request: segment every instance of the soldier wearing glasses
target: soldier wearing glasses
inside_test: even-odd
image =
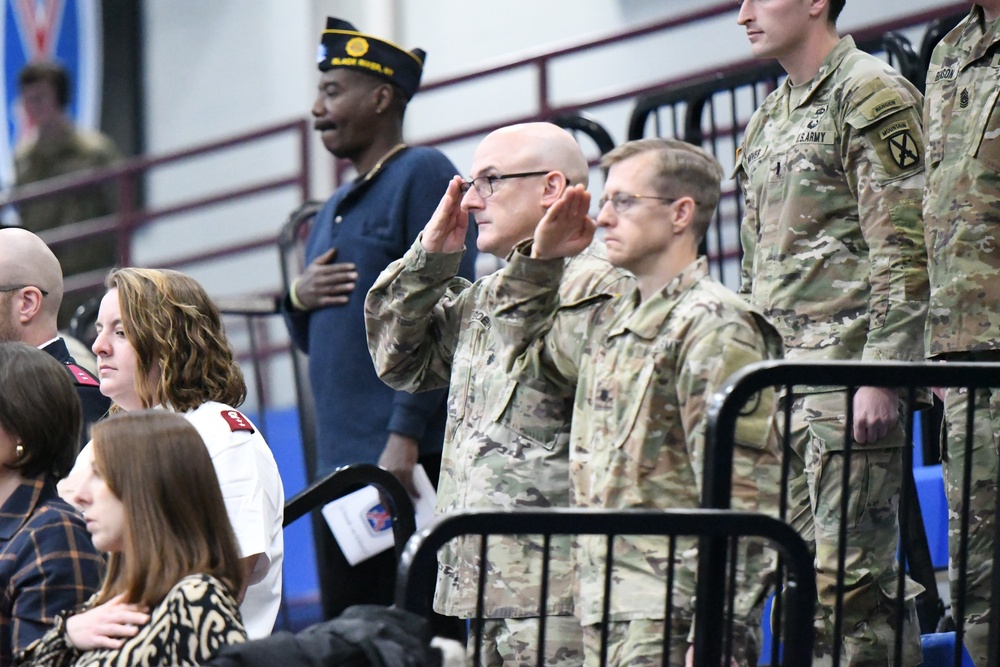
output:
[[[448,419],[437,507],[439,513],[468,508],[564,507],[570,505],[568,446],[573,389],[544,382],[521,383],[510,380],[501,361],[492,320],[494,275],[471,283],[457,275],[471,212],[478,227],[478,249],[505,258],[517,243],[531,237],[537,224],[571,183],[586,185],[589,165],[575,140],[564,130],[543,122],[501,128],[487,136],[475,151],[471,180],[453,179],[436,212],[405,256],[385,270],[369,293],[365,306],[370,350],[380,376],[393,387],[413,391],[449,386]],[[492,538],[489,544],[481,665],[537,664],[541,538]],[[573,617],[572,576],[568,539],[552,539],[545,653],[546,665],[579,665],[581,661],[580,623]],[[467,538],[442,548],[434,607],[441,613],[467,618],[476,616],[479,560],[479,539]],[[568,261],[559,286],[560,297],[567,303],[580,303],[627,289],[629,278],[592,253]],[[470,655],[476,650],[474,633],[469,642]]]
[[[700,503],[707,400],[728,376],[749,363],[781,357],[781,340],[776,330],[758,313],[709,275],[707,259],[696,254],[720,197],[721,165],[701,149],[673,139],[648,139],[626,143],[605,156],[601,165],[609,169],[596,223],[588,217],[589,195],[581,188],[570,188],[537,226],[532,242],[518,245],[496,283],[493,326],[504,346],[498,351],[513,377],[527,384],[543,382],[574,392],[570,449],[572,500],[577,507],[617,509],[696,508]],[[668,538],[661,536],[616,536],[608,619],[603,618],[606,543],[603,536],[578,536],[576,613],[583,625],[585,666],[599,665],[603,627],[608,628],[607,665],[663,664],[664,636],[669,633],[670,665],[683,664],[693,615],[695,552],[693,538],[679,539],[671,564]],[[735,428],[733,508],[776,513],[780,474],[777,433],[773,419],[774,392],[768,391]],[[574,303],[559,295],[565,257],[573,256],[588,245],[597,225],[603,228],[609,263],[634,274],[636,286],[621,296],[599,295]],[[756,665],[755,631],[770,563],[759,555],[744,568],[754,576],[738,590],[734,629],[734,657],[740,665]],[[667,566],[675,566],[670,628],[665,612]]]

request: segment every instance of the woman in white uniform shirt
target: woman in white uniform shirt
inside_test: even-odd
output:
[[[159,407],[182,413],[196,427],[206,444],[213,461],[240,550],[247,583],[240,610],[250,639],[270,635],[280,604],[283,551],[282,528],[284,493],[272,452],[254,425],[236,409],[244,400],[247,387],[224,332],[219,311],[199,283],[179,272],[125,267],[111,273],[106,282],[108,290],[101,303],[97,321],[98,336],[94,344],[102,393],[114,401],[113,412]],[[89,470],[92,456],[89,445],[82,451],[72,472],[59,486],[60,495],[69,502],[83,475]]]

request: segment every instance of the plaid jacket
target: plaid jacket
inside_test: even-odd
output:
[[[67,504],[57,496],[54,480],[43,474],[35,478],[26,479],[0,508],[0,635],[0,667],[12,665],[12,655],[43,635],[53,623],[58,613],[82,604],[99,588],[103,572],[104,560],[93,545],[82,518]]]

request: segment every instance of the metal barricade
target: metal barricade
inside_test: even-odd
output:
[[[671,616],[682,606],[673,604],[674,558],[672,552],[678,536],[708,536],[723,541],[723,557],[709,570],[698,570],[699,579],[722,583],[723,595],[710,605],[701,605],[695,620],[695,634],[713,649],[695,657],[697,665],[719,665],[723,655],[732,655],[733,597],[741,584],[734,559],[728,558],[741,538],[750,538],[779,554],[786,574],[781,586],[788,609],[782,664],[798,667],[811,665],[812,627],[811,622],[816,593],[811,557],[804,541],[789,526],[773,518],[757,513],[709,510],[633,510],[621,511],[566,509],[503,511],[470,510],[438,517],[409,541],[399,563],[396,586],[396,606],[427,616],[427,602],[436,582],[436,551],[453,539],[463,536],[480,536],[479,563],[486,562],[489,536],[542,535],[543,553],[538,583],[538,648],[545,646],[546,604],[549,592],[549,545],[553,535],[604,536],[606,540],[604,583],[604,620],[609,619],[609,604],[617,583],[611,576],[617,536],[663,536],[670,546],[662,555],[667,567],[664,576],[664,626],[669,634]],[[486,568],[479,568],[477,618],[483,618],[485,592],[491,581]],[[482,624],[477,624],[472,665],[481,665]],[[608,624],[602,621],[600,665],[607,661]],[[544,651],[538,650],[538,665],[544,664]]]
[[[371,464],[355,464],[339,468],[297,494],[286,502],[284,510],[284,525],[286,526],[305,515],[321,508],[331,501],[369,485],[374,486],[379,492],[391,517],[396,557],[400,558],[406,543],[415,532],[415,515],[413,505],[405,489],[395,476],[383,469]],[[320,589],[325,618],[332,618],[333,614],[328,611],[333,605],[330,574],[324,566],[324,555],[329,550],[337,548],[333,536],[318,512],[313,514],[313,525]]]
[[[778,361],[754,364],[733,375],[714,396],[707,415],[707,426],[703,507],[726,508],[730,503],[735,426],[741,410],[761,389],[778,388],[788,397],[805,388],[841,391],[845,397],[843,424],[853,423],[853,396],[859,387],[885,387],[898,389],[902,402],[901,418],[908,438],[913,429],[914,414],[920,395],[930,387],[964,389],[968,395],[962,418],[954,414],[952,423],[965,422],[964,461],[970,461],[974,439],[977,392],[1000,387],[1000,375],[996,364],[959,362],[937,363],[803,362]],[[960,519],[958,562],[953,562],[958,578],[952,612],[956,627],[956,666],[960,664],[960,652],[964,632],[965,594],[969,576],[992,576],[987,572],[968,572],[966,566],[966,547],[969,537],[969,512],[964,512]],[[894,664],[900,664],[903,650],[902,621],[904,612],[905,576],[909,559],[907,545],[911,540],[909,521],[900,521],[898,538],[904,547],[899,550],[896,586]],[[846,519],[848,494],[841,492],[840,521],[837,558],[838,563],[833,644],[834,665],[842,658],[838,638],[842,635],[841,614],[843,608]],[[902,450],[902,487],[899,492],[898,517],[909,516],[914,499],[912,469],[912,447],[904,446]],[[1000,621],[996,612],[989,615],[989,667],[997,667],[1000,647]],[[850,456],[861,447],[854,442],[850,428],[844,428],[843,456],[845,461],[841,488],[845,490],[852,481],[848,476]],[[997,490],[1000,479],[980,479],[975,493],[994,496],[990,500],[995,516],[1000,514]],[[717,584],[703,577],[699,582],[699,604],[709,604],[722,594]],[[960,493],[961,508],[969,508],[972,466],[965,466]],[[791,400],[784,400],[784,410],[775,417],[784,425],[783,433],[788,434],[791,424]],[[995,610],[1000,602],[1000,580],[991,578],[990,608]],[[787,490],[790,453],[786,434],[782,487]],[[714,554],[702,550],[700,567],[711,567]],[[1000,562],[1000,541],[993,541],[992,562]],[[953,517],[957,511],[954,489],[949,509]],[[782,493],[782,515],[784,519],[786,493]]]

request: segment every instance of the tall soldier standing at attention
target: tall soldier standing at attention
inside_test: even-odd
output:
[[[996,108],[1000,89],[1000,0],[981,0],[972,6],[969,15],[935,47],[927,77],[925,112],[927,163],[924,214],[931,288],[930,309],[925,333],[928,357],[944,361],[1000,362],[1000,246],[996,237],[997,207],[1000,197],[1000,111]],[[965,461],[967,389],[947,389],[945,395],[945,418],[947,437],[942,443],[943,468],[949,505],[949,543],[953,609],[957,598],[961,516],[968,512],[967,583],[964,593],[964,642],[977,666],[986,664],[988,657],[993,544],[996,537],[995,509],[1000,419],[1000,389],[977,391],[972,459]],[[970,506],[961,506],[964,466],[972,465]]]
[[[364,304],[366,293],[382,270],[405,253],[428,220],[457,169],[438,149],[408,146],[403,141],[402,130],[405,108],[419,86],[425,53],[421,50],[406,51],[387,41],[361,32],[345,21],[329,17],[319,48],[320,91],[311,111],[325,147],[333,156],[349,160],[359,175],[339,188],[315,218],[306,247],[307,268],[292,286],[282,305],[294,345],[309,355],[309,376],[317,414],[317,468],[320,476],[349,463],[377,463],[396,475],[411,492],[413,468],[419,461],[436,484],[446,419],[444,390],[416,395],[392,390],[378,378],[369,358],[365,333]],[[391,602],[395,567],[391,551],[359,564],[352,575],[345,557],[337,550],[326,559],[337,600],[324,599],[325,614],[331,618],[348,606],[362,602]],[[470,278],[474,275],[475,250],[464,256],[459,273]],[[475,247],[474,228],[465,245]]]
[[[923,142],[920,123],[921,99],[915,88],[883,62],[857,49],[851,37],[838,38],[835,23],[846,0],[743,0],[739,16],[756,57],[777,59],[789,78],[765,100],[749,122],[735,171],[746,203],[741,235],[744,253],[741,292],[775,324],[784,338],[787,359],[800,360],[916,361],[923,358],[922,336],[927,307],[928,283],[920,208],[923,184]],[[840,637],[833,637],[842,492],[850,493],[843,597],[841,665],[882,667],[893,663],[898,533],[897,504],[901,487],[902,447],[907,446],[895,389],[860,387],[853,399],[853,424],[845,425],[845,394],[811,387],[787,397],[793,409],[791,433],[786,434],[794,453],[789,493],[790,520],[815,547],[819,600],[816,649],[817,665],[829,660]],[[919,664],[921,658],[913,602],[907,601],[903,665]],[[842,489],[845,428],[851,428],[850,489]],[[907,597],[914,595],[919,586],[908,581]]]

